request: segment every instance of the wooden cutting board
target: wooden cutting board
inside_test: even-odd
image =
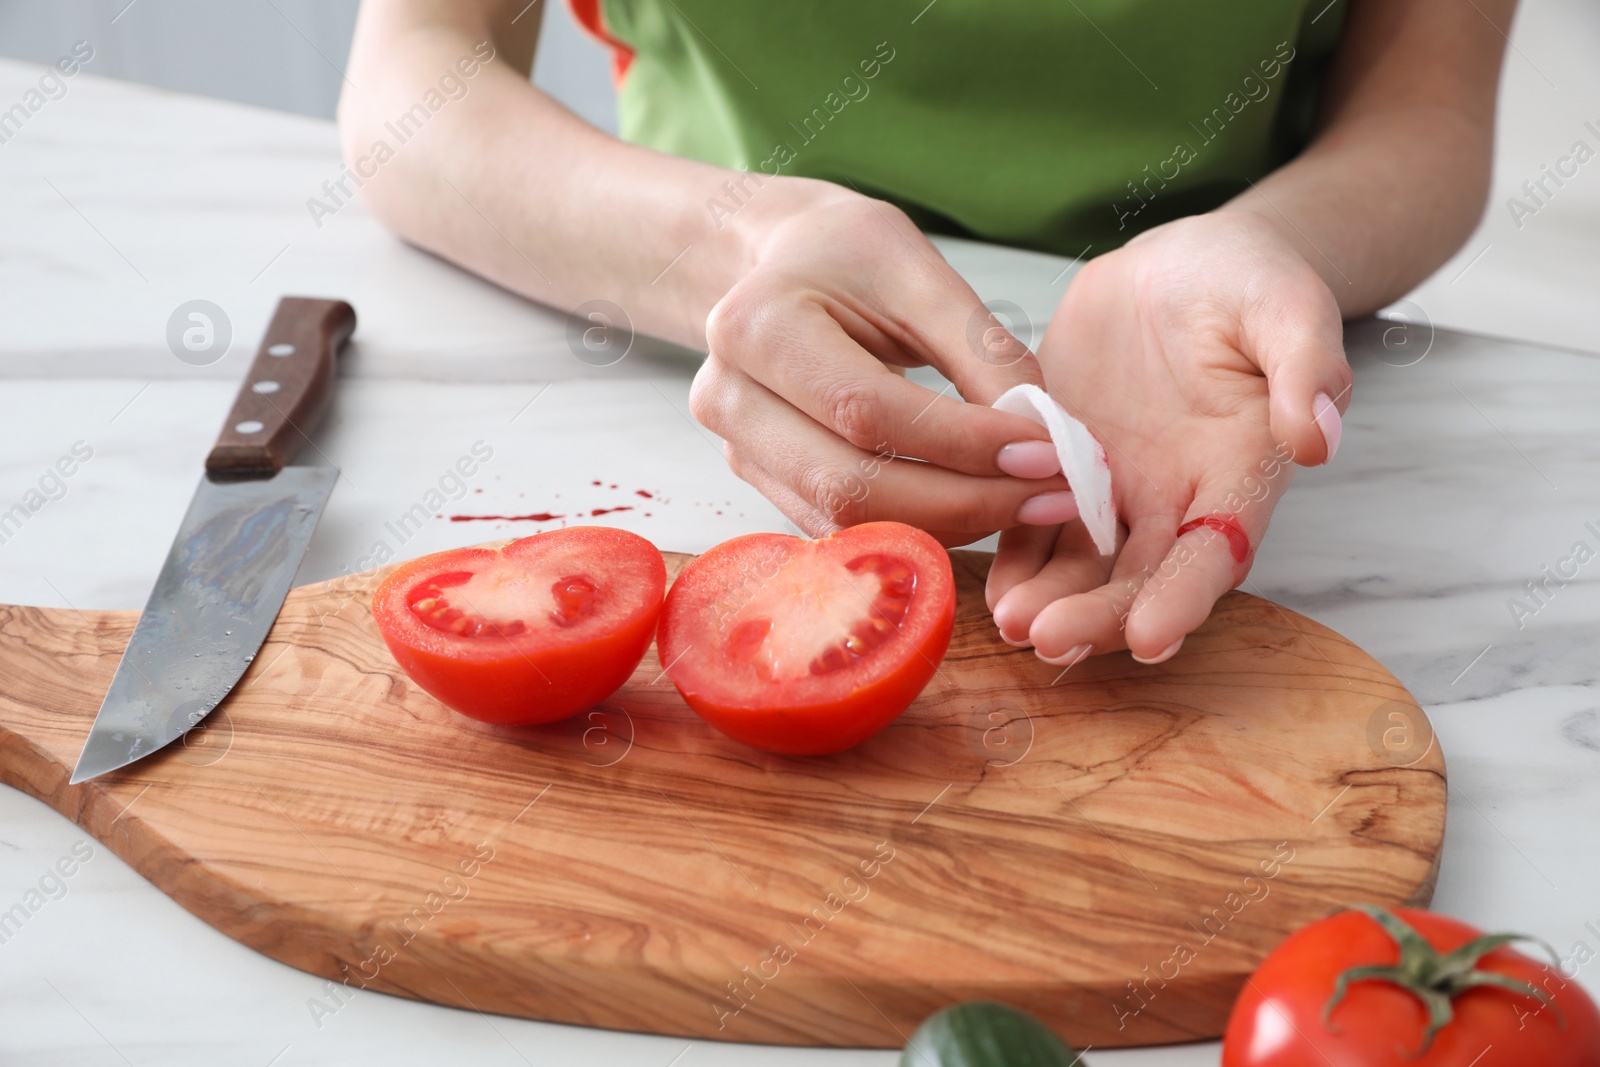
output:
[[[200,731],[127,770],[69,788],[67,778],[137,615],[0,606],[0,777],[76,821],[194,915],[272,958],[341,983],[478,1010],[625,1030],[775,1044],[900,1047],[923,1017],[953,1001],[992,997],[1034,1012],[1078,1045],[1123,1046],[1216,1037],[1247,973],[1288,932],[1350,901],[1423,905],[1432,893],[1445,821],[1445,766],[1426,719],[1403,687],[1371,657],[1328,629],[1258,598],[1231,592],[1175,659],[1152,668],[1118,653],[1063,671],[999,641],[982,600],[988,554],[953,552],[960,601],[950,654],[922,698],[883,735],[836,757],[784,758],[748,748],[713,731],[681,704],[652,652],[625,689],[596,711],[545,728],[492,728],[452,714],[407,681],[385,653],[367,606],[382,569],[294,590],[249,673]],[[336,984],[325,998],[329,1015],[349,996]],[[690,557],[668,554],[672,574]]]

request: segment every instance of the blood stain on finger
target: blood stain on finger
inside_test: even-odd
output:
[[[1186,522],[1178,528],[1175,536],[1180,538],[1187,533],[1203,527],[1222,533],[1227,537],[1231,553],[1235,561],[1241,563],[1245,561],[1251,550],[1249,538],[1238,522],[1236,515],[1215,513]]]

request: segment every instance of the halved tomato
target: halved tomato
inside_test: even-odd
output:
[[[382,582],[373,598],[373,612],[384,639],[397,662],[419,686],[446,705],[473,718],[500,724],[531,724],[555,721],[600,703],[624,683],[647,651],[658,619],[666,583],[664,560],[654,544],[630,532],[604,527],[571,527],[522,538],[499,549],[464,548],[422,557],[402,565]]]
[[[668,593],[657,635],[659,655],[668,675],[692,709],[718,729],[739,740],[774,752],[809,755],[840,751],[872,737],[899,715],[928,684],[947,649],[953,629],[955,590],[949,557],[932,536],[904,524],[874,521],[814,541],[777,533],[737,537],[699,556],[680,574]]]

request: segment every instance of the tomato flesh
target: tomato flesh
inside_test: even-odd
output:
[[[383,638],[397,662],[421,688],[457,712],[489,722],[520,725],[555,721],[600,703],[626,681],[649,648],[665,589],[665,564],[654,544],[634,534],[605,527],[571,527],[522,538],[499,549],[463,548],[404,563],[383,581],[373,597],[373,612]]]
[[[732,539],[700,556],[683,571],[667,595],[658,632],[659,653],[668,675],[691,708],[724,733],[761,748],[789,754],[821,754],[849,748],[882,730],[911,703],[931,679],[948,646],[953,627],[955,590],[948,556],[930,535],[900,523],[867,523],[812,542],[787,535],[761,534]]]

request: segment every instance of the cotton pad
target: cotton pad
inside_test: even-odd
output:
[[[1042,389],[1029,383],[1009,389],[992,405],[995,409],[1026,417],[1046,428],[1056,449],[1062,470],[1076,499],[1082,520],[1101,555],[1110,555],[1115,550],[1117,521],[1107,454],[1102,446],[1083,424],[1074,418]]]

